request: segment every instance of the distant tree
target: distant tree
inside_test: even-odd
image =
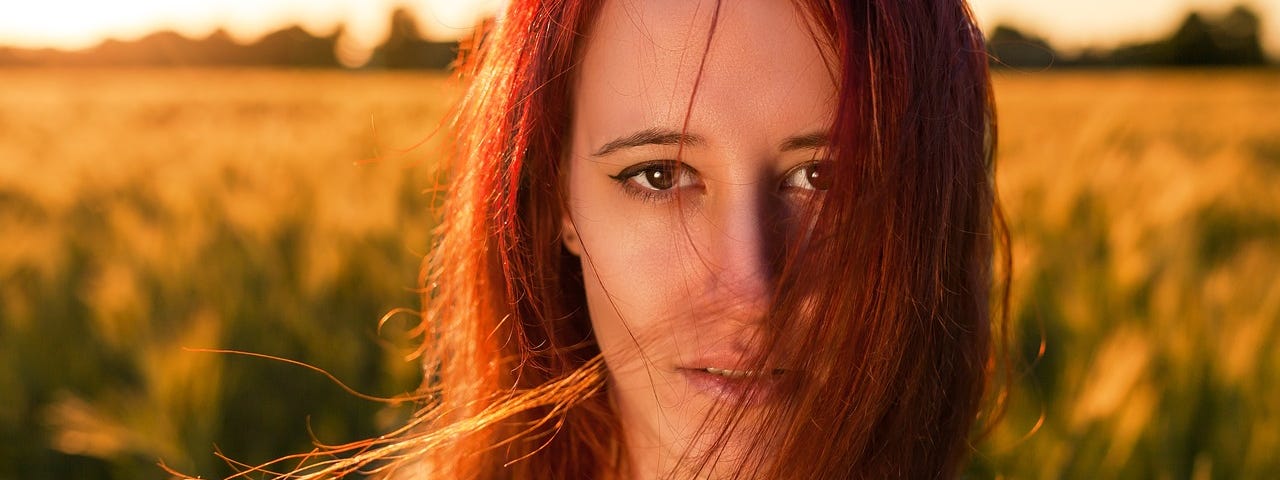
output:
[[[1165,42],[1168,53],[1161,56],[1168,56],[1158,63],[1167,63],[1175,65],[1210,65],[1220,63],[1222,54],[1213,37],[1209,23],[1205,21],[1198,12],[1191,12],[1174,34]]]
[[[1255,65],[1265,63],[1266,59],[1261,46],[1260,26],[1261,22],[1257,14],[1242,4],[1234,8],[1214,26],[1213,35],[1223,57],[1224,63],[1240,65]]]
[[[1054,50],[1047,41],[1037,36],[1028,35],[1012,27],[1005,25],[999,25],[992,32],[987,41],[987,50],[992,59],[993,65],[1020,68],[1044,69],[1050,66],[1054,63],[1057,56]]]
[[[197,42],[193,47],[193,55],[199,58],[203,64],[220,66],[241,65],[248,63],[248,53],[244,45],[238,43],[221,27],[202,40]]]
[[[305,67],[335,67],[339,65],[335,52],[336,42],[336,34],[318,38],[297,25],[269,34],[250,46],[250,62],[254,64],[273,65],[283,65]]]
[[[1262,50],[1259,29],[1260,21],[1258,15],[1245,6],[1237,6],[1224,16],[1217,18],[1208,17],[1199,12],[1192,12],[1187,15],[1177,29],[1167,38],[1150,42],[1130,44],[1119,47],[1099,63],[1111,65],[1213,66],[1244,66],[1265,64],[1266,60]]]
[[[171,66],[195,64],[189,56],[194,42],[178,33],[171,31],[159,31],[147,35],[133,42],[124,42],[113,40],[108,40],[93,48],[72,56],[72,63],[86,65]]]
[[[411,12],[404,8],[398,8],[393,13],[390,20],[389,36],[383,44],[376,48],[366,67],[397,69],[422,68],[439,69],[447,69],[456,57],[457,49],[457,42],[435,42],[424,39],[417,26],[417,20]]]

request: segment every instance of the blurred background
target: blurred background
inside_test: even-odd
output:
[[[232,474],[237,462],[255,464],[329,444],[376,436],[405,421],[413,405],[361,400],[314,371],[274,360],[200,350],[229,349],[285,358],[323,368],[362,393],[387,397],[413,390],[422,379],[408,334],[414,315],[395,316],[379,330],[378,319],[397,308],[416,308],[416,267],[431,243],[442,143],[434,131],[464,86],[448,74],[459,40],[494,12],[500,1],[215,0],[87,2],[49,0],[0,4],[0,479],[123,479],[167,477],[158,464],[211,479]],[[1280,1],[1082,1],[971,0],[989,38],[1000,124],[998,184],[1013,234],[1012,373],[1005,420],[976,446],[968,478],[1280,478],[1280,250]]]

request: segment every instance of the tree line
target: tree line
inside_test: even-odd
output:
[[[250,44],[237,43],[225,30],[220,29],[203,39],[193,39],[172,31],[155,32],[133,41],[108,40],[94,47],[76,51],[41,49],[0,48],[0,66],[278,66],[312,68],[338,68],[344,66],[339,57],[339,39],[344,33],[342,26],[329,35],[317,36],[298,26],[291,26],[271,33]],[[448,69],[457,55],[458,41],[437,42],[426,39],[418,29],[416,19],[410,11],[402,8],[391,13],[389,37],[374,50],[372,55],[360,68],[409,69]]]
[[[1237,6],[1224,15],[1215,17],[1195,11],[1188,14],[1177,29],[1161,39],[1127,44],[1108,50],[1092,48],[1073,56],[1061,55],[1043,38],[1006,25],[999,25],[988,34],[988,49],[994,66],[1020,68],[1157,66],[1255,66],[1269,63],[1260,44],[1260,16],[1246,6]],[[316,36],[298,26],[292,26],[271,33],[250,44],[240,44],[222,29],[202,39],[193,39],[171,31],[156,32],[134,41],[108,40],[95,47],[79,51],[35,50],[0,47],[0,66],[276,66],[322,68],[343,68],[338,52],[342,28],[328,35]],[[360,68],[401,69],[448,69],[457,55],[457,41],[436,42],[423,37],[411,12],[402,8],[391,13],[389,36]]]
[[[1088,48],[1073,56],[1066,56],[1059,53],[1043,38],[1023,32],[1011,26],[1001,25],[991,31],[988,40],[988,50],[994,66],[1020,68],[1076,67],[1097,68],[1135,66],[1170,67],[1258,66],[1269,63],[1262,48],[1259,15],[1242,4],[1233,8],[1224,15],[1214,16],[1195,11],[1188,13],[1176,29],[1163,38],[1125,44],[1113,49]]]

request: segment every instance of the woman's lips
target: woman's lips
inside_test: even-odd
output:
[[[762,373],[756,370],[739,370],[723,369],[711,367],[706,367],[708,368],[702,369],[706,372],[714,375],[718,375],[731,378],[742,378],[758,376]]]
[[[707,395],[727,401],[745,400],[749,402],[764,400],[776,390],[778,379],[784,371],[779,369],[751,370],[710,367],[682,368],[678,369],[692,387]]]

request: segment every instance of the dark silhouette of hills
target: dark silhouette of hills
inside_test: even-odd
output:
[[[1261,47],[1260,17],[1248,7],[1242,5],[1232,8],[1227,14],[1216,17],[1193,11],[1186,16],[1178,28],[1164,38],[1151,41],[1126,44],[1112,50],[1087,49],[1075,57],[1065,57],[1059,54],[1043,39],[1004,25],[994,28],[988,40],[988,50],[994,66],[1027,69],[1041,69],[1049,67],[1114,67],[1141,66],[1174,67],[1258,66],[1269,63]]]
[[[156,32],[134,41],[108,40],[92,48],[75,51],[44,49],[35,50],[0,47],[0,66],[47,66],[70,67],[93,66],[275,66],[309,68],[341,68],[336,52],[337,41],[343,32],[342,28],[326,36],[315,36],[298,26],[292,26],[271,33],[250,44],[239,44],[221,29],[202,39],[193,39],[171,31]],[[398,9],[391,16],[391,33],[387,41],[376,49],[370,61],[362,68],[427,69],[447,69],[456,55],[458,42],[436,42],[424,39],[415,26],[416,20],[408,10]]]

